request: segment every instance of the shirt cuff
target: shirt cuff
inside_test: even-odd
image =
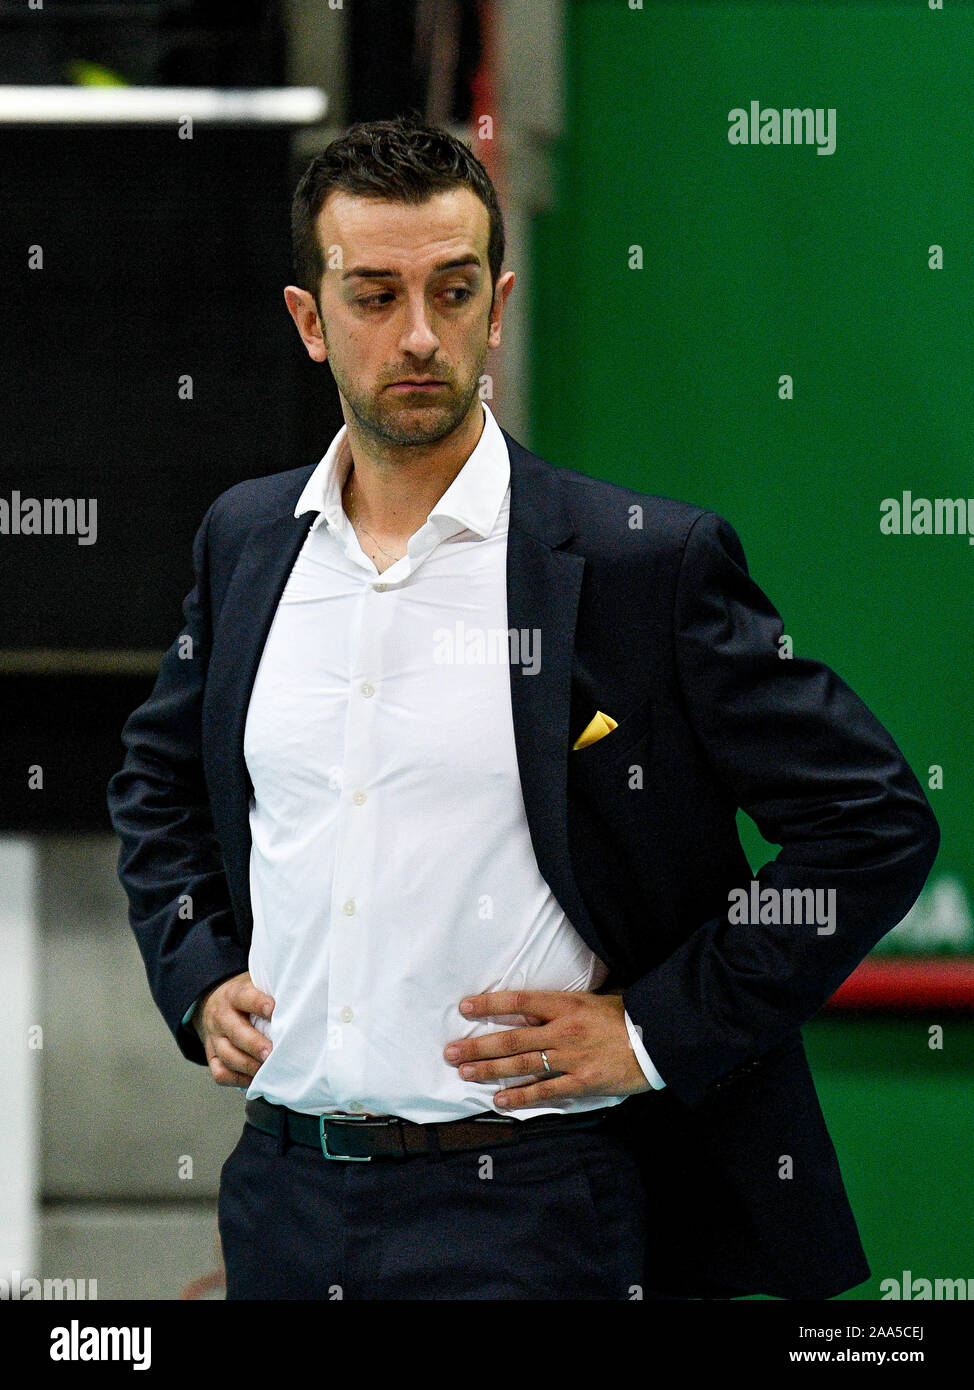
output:
[[[191,1006],[182,1019],[182,1026],[189,1026],[199,1002],[197,999]]]
[[[636,1027],[626,1011],[624,1017],[632,1049],[647,1080],[652,1088],[658,1090],[665,1088],[665,1083],[654,1066],[638,1034]]]

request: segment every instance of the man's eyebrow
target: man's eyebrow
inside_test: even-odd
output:
[[[391,269],[376,269],[363,266],[357,266],[345,272],[341,277],[343,281],[350,278],[379,279],[401,279],[400,273]],[[475,253],[438,263],[433,269],[433,273],[438,273],[451,269],[466,266],[481,267],[480,259]]]

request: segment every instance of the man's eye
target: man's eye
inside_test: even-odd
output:
[[[393,296],[387,292],[358,298],[354,301],[360,305],[367,307],[380,307],[389,301]],[[458,286],[449,288],[444,292],[448,295],[461,296],[453,301],[456,304],[466,303],[473,296],[473,292],[468,286]]]

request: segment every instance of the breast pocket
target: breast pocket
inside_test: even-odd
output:
[[[570,749],[568,756],[569,773],[585,777],[593,773],[597,776],[601,770],[616,767],[624,761],[628,755],[646,751],[652,730],[652,701],[647,699],[641,703],[618,723],[616,727],[599,739],[581,749]]]

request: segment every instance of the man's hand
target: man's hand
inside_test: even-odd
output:
[[[270,1020],[274,1005],[273,998],[257,989],[252,983],[250,973],[246,971],[221,983],[204,996],[191,1021],[204,1046],[210,1070],[215,1081],[221,1085],[246,1088],[271,1050],[271,1042],[249,1022],[251,1013]]]
[[[469,1018],[519,1014],[527,1020],[526,1026],[457,1041],[445,1048],[446,1060],[458,1066],[464,1078],[482,1082],[529,1074],[532,1080],[495,1093],[492,1101],[503,1109],[528,1108],[553,1100],[596,1095],[629,1095],[651,1089],[631,1046],[625,1022],[625,1009],[620,993],[601,995],[587,992],[522,990],[489,993],[462,1000],[459,1009]],[[540,1051],[545,1051],[552,1073],[546,1074]]]

